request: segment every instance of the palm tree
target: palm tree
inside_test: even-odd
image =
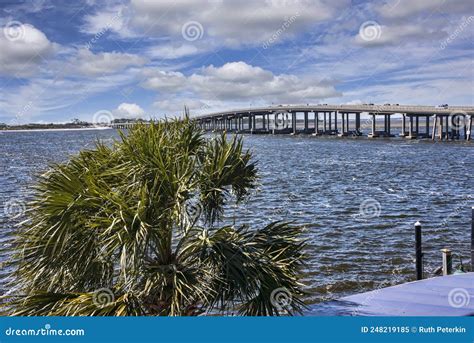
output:
[[[154,122],[149,125],[138,124],[126,135],[120,132],[120,138],[111,147],[99,142],[93,150],[84,150],[65,163],[52,166],[50,170],[39,177],[27,221],[21,229],[15,247],[13,285],[15,292],[4,301],[2,313],[12,315],[183,315],[214,314],[272,315],[299,313],[304,308],[300,275],[304,260],[303,252],[305,244],[300,238],[301,228],[288,223],[274,222],[262,228],[224,225],[224,211],[230,204],[242,202],[257,185],[257,169],[249,151],[244,151],[241,137],[228,138],[224,135],[209,140],[190,119]]]

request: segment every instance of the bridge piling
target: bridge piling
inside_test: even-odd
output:
[[[468,127],[466,131],[466,141],[470,141],[471,140],[472,128],[473,121],[473,117],[471,114],[469,121]]]
[[[317,136],[318,134],[319,136],[319,112],[315,111],[314,112],[314,131],[313,135]]]

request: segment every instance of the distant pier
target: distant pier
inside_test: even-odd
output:
[[[431,106],[379,105],[368,104],[364,105],[323,105],[275,106],[260,108],[251,108],[212,113],[191,118],[199,123],[202,129],[209,131],[220,131],[257,134],[311,134],[317,136],[327,135],[338,136],[362,136],[364,131],[371,131],[366,135],[370,138],[387,137],[394,137],[392,116],[396,114],[401,115],[401,124],[399,136],[411,139],[431,138],[433,140],[463,140],[470,141],[472,137],[472,129],[474,118],[474,107],[462,106],[451,106],[437,107]],[[361,113],[367,113],[370,117],[362,122]],[[379,124],[383,123],[381,130]]]

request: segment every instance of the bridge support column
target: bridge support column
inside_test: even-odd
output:
[[[341,112],[342,131],[342,135],[344,135],[346,132],[346,124],[345,117],[347,114],[348,113]]]
[[[464,117],[463,115],[463,124],[464,136],[464,140],[468,139],[467,138],[467,132],[468,128],[467,126],[468,124],[467,119],[468,119],[466,114]]]
[[[291,115],[292,113],[292,133],[294,136],[297,132],[297,127],[296,129],[297,121],[297,117],[296,112],[292,112]]]
[[[314,114],[314,135],[318,135],[319,133],[319,112],[315,111]]]
[[[436,137],[436,133],[438,125],[438,115],[434,115],[433,121],[432,136],[432,140],[434,141]]]
[[[376,132],[376,118],[375,114],[372,114],[372,136],[375,137],[376,135],[375,130]]]
[[[448,114],[445,118],[446,128],[446,140],[449,140],[450,139],[449,126],[449,116]]]
[[[372,116],[371,131],[371,132],[368,136],[369,138],[373,138],[378,137],[377,133],[376,132],[376,115],[374,113],[370,113],[368,114]]]
[[[356,113],[355,124],[355,129],[356,135],[360,136],[362,133],[360,129],[360,113]]]
[[[332,123],[332,112],[328,112],[329,129],[329,133],[332,134],[332,128],[333,130]]]
[[[323,125],[323,133],[326,134],[327,132],[327,114],[328,113],[324,112]]]
[[[335,111],[334,114],[335,119],[334,122],[334,126],[335,134],[338,134],[338,111]]]
[[[346,132],[349,133],[350,131],[350,113],[346,113]]]
[[[471,140],[473,119],[474,116],[470,114],[469,123],[466,130],[466,140],[469,141]]]
[[[401,137],[405,137],[406,135],[406,115],[404,112],[402,115],[402,126],[400,135]]]
[[[439,140],[443,140],[445,136],[444,135],[444,117],[440,115],[438,115],[438,120],[437,137]]]
[[[308,133],[309,132],[308,117],[308,113],[306,110],[304,113],[304,133]]]
[[[428,116],[426,116],[425,130],[426,138],[429,138],[430,126],[430,117]]]
[[[409,139],[413,139],[413,116],[411,115],[408,117],[410,118],[409,125],[409,132],[408,137]]]

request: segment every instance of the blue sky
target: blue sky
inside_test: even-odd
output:
[[[474,3],[470,0],[398,0],[376,1],[322,0],[228,1],[224,0],[178,1],[125,0],[115,1],[59,1],[38,0],[12,1],[0,0],[0,117],[0,122],[9,123],[42,122],[64,122],[76,118],[93,121],[102,116],[114,118],[159,117],[181,113],[185,103],[194,115],[216,110],[272,104],[341,103],[377,103],[474,105]]]

